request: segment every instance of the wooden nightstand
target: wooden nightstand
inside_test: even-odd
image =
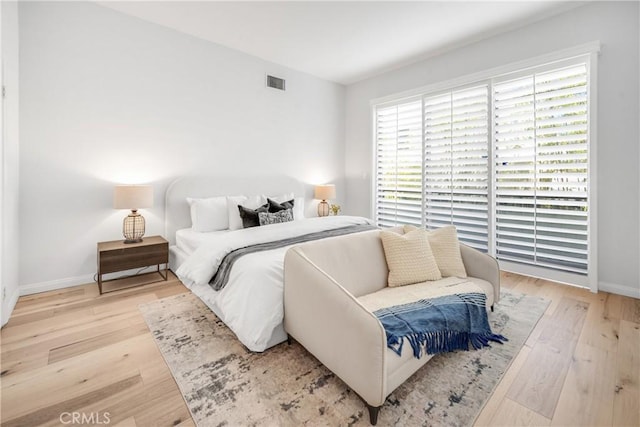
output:
[[[126,244],[121,240],[97,243],[97,278],[100,293],[156,282],[162,280],[168,280],[168,262],[169,254],[167,241],[162,236],[149,236],[139,243]],[[102,280],[104,274],[145,267],[157,265],[157,272],[150,273],[153,277],[149,280],[150,274],[135,275],[120,279]],[[120,282],[118,287],[103,291],[103,283],[110,283]],[[160,268],[161,264],[165,265],[163,273]]]

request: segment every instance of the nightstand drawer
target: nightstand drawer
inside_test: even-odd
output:
[[[104,274],[113,272],[159,264],[168,263],[168,244],[162,244],[104,251],[100,253],[100,272]]]

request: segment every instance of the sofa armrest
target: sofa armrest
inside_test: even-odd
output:
[[[330,370],[340,378],[371,406],[382,406],[386,397],[386,366],[385,361],[386,341],[384,329],[378,319],[358,302],[356,298],[307,258],[301,249],[294,247],[286,252],[284,264],[284,329]]]
[[[500,272],[497,260],[491,256],[479,251],[464,244],[460,243],[460,249],[464,265],[468,276],[479,278],[485,280],[493,285],[494,293],[494,303],[498,302],[500,298]]]

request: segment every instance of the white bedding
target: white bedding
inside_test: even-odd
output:
[[[283,260],[288,247],[245,255],[237,260],[230,273],[227,285],[221,291],[214,291],[208,284],[225,255],[237,248],[352,225],[372,223],[368,219],[360,217],[337,216],[333,217],[313,218],[285,223],[232,231],[218,234],[212,239],[206,241],[185,260],[176,272],[181,281],[206,303],[236,335],[241,342],[252,351],[261,351],[284,340],[286,336],[282,333],[283,309]]]
[[[205,232],[199,232],[195,231],[191,228],[187,228],[176,231],[176,246],[189,255],[191,254],[198,248],[209,241],[223,234],[231,232],[228,230]]]

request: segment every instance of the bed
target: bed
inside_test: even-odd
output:
[[[359,231],[358,227],[366,227],[371,223],[367,218],[344,216],[319,218],[315,216],[311,188],[290,177],[253,177],[237,178],[213,176],[191,176],[181,178],[173,182],[167,190],[165,204],[165,234],[170,243],[170,268],[190,290],[208,306],[236,335],[241,342],[251,351],[260,352],[286,340],[287,336],[283,326],[283,266],[284,256],[290,245],[283,244],[313,234],[326,235]],[[192,208],[186,199],[217,199],[223,196],[255,195],[257,200],[264,200],[267,196],[277,198],[290,197],[292,192],[298,205],[292,222],[229,230],[196,231],[196,223],[192,224]],[[229,253],[251,245],[270,245],[274,242],[283,246],[244,255],[236,260],[230,268],[223,287],[216,291],[209,282]],[[237,208],[232,202],[236,199],[230,199],[229,206]]]

